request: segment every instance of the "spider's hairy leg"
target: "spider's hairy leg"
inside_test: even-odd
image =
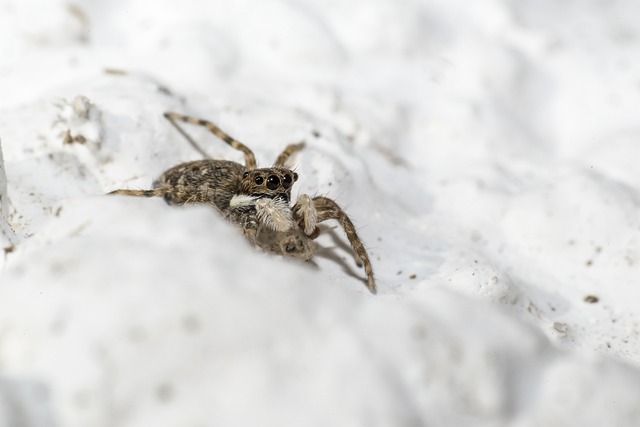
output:
[[[314,239],[319,235],[319,230],[317,226],[318,218],[317,210],[314,202],[309,195],[304,194],[299,196],[293,208],[293,210],[300,226],[308,237]]]
[[[300,142],[302,143],[292,144],[288,145],[283,151],[277,158],[275,164],[274,162],[274,167],[285,167],[285,163],[291,155],[299,151],[305,147],[305,142]]]
[[[358,258],[361,262],[367,275],[367,284],[371,293],[375,294],[377,290],[374,277],[372,266],[365,248],[356,231],[355,227],[349,218],[336,202],[331,199],[321,196],[317,196],[312,199],[314,205],[317,212],[317,222],[319,223],[331,219],[337,220],[344,230],[349,241]]]
[[[123,195],[143,197],[164,197],[167,192],[165,188],[157,188],[150,190],[142,190],[122,189],[114,190],[106,194],[108,195]]]
[[[309,239],[299,227],[292,227],[285,231],[277,231],[260,224],[255,235],[255,244],[261,248],[279,254],[294,257],[306,261],[312,260],[315,250],[315,245],[313,240]]]
[[[216,136],[234,148],[244,153],[245,157],[245,166],[247,170],[252,170],[256,168],[256,161],[255,156],[251,149],[250,149],[239,141],[236,140],[223,131],[216,125],[209,121],[189,116],[182,115],[171,112],[167,112],[163,114],[170,122],[196,149],[198,151],[206,157],[208,157],[195,142],[180,126],[177,122],[179,121],[205,127]]]

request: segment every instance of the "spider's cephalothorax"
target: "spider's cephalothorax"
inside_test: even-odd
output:
[[[283,199],[288,203],[291,197],[291,190],[294,183],[298,178],[298,174],[286,168],[278,167],[262,168],[244,172],[242,181],[240,182],[239,194],[248,195],[258,198]]]
[[[343,228],[360,264],[364,267],[367,277],[367,286],[372,293],[377,292],[372,268],[367,252],[357,234],[353,223],[335,201],[324,196],[311,197],[307,195],[300,195],[295,204],[291,206],[291,188],[298,178],[298,174],[284,166],[290,156],[304,147],[303,143],[289,145],[278,157],[272,168],[257,168],[254,154],[247,146],[232,138],[211,122],[173,113],[164,113],[166,117],[206,159],[184,163],[169,169],[156,180],[152,190],[116,190],[109,193],[149,197],[156,196],[163,197],[170,204],[204,203],[215,207],[226,219],[240,227],[247,238],[258,247],[277,253],[310,261],[316,248],[313,241],[319,234],[318,224],[329,219],[337,220]],[[245,167],[236,162],[210,159],[185,131],[178,125],[178,121],[204,126],[229,145],[243,152],[245,156]]]
[[[285,232],[294,226],[292,212],[290,207],[291,191],[293,184],[298,178],[297,173],[282,167],[273,167],[271,168],[262,168],[244,172],[237,191],[230,200],[229,211],[230,221],[238,223],[245,223],[254,219],[260,224],[274,231]],[[289,255],[294,255],[296,251],[290,251]],[[248,223],[243,229],[251,227]]]

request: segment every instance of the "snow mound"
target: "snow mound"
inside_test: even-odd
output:
[[[637,302],[640,297],[640,177],[638,170],[637,84],[639,31],[633,24],[638,6],[485,0],[471,4],[439,1],[295,2],[149,1],[6,1],[0,19],[0,242],[5,249],[0,265],[0,426],[330,426],[640,426],[640,335]],[[167,110],[209,119],[254,150],[260,165],[270,165],[287,144],[306,141],[293,166],[300,177],[292,194],[326,195],[336,200],[352,218],[373,262],[380,293],[371,295],[341,229],[327,222],[319,239],[317,257],[307,263],[259,252],[208,206],[169,206],[161,200],[105,195],[116,188],[148,189],[163,170],[201,157],[162,116]],[[242,155],[196,126],[188,129],[210,157],[241,161]]]

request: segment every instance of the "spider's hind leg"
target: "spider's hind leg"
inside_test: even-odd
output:
[[[246,170],[251,170],[255,169],[257,165],[254,153],[247,146],[236,140],[223,131],[216,125],[209,121],[179,114],[171,112],[167,112],[163,114],[170,122],[189,142],[198,152],[206,158],[210,158],[187,133],[177,122],[179,121],[205,127],[216,136],[234,148],[244,153],[245,157],[245,164]]]
[[[166,194],[166,190],[163,188],[157,188],[150,190],[143,190],[121,189],[115,190],[108,193],[106,195],[124,195],[142,197],[164,197]]]

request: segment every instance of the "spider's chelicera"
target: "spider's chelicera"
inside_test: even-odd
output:
[[[291,190],[298,177],[297,173],[284,166],[290,156],[304,147],[304,143],[288,145],[271,168],[257,168],[254,153],[242,143],[232,138],[211,122],[174,113],[165,113],[166,118],[206,159],[183,163],[164,172],[154,183],[152,190],[136,190],[122,189],[113,191],[109,194],[152,197],[162,197],[170,204],[204,203],[213,206],[226,219],[239,226],[250,242],[263,249],[280,254],[308,260],[313,257],[315,249],[314,240],[320,232],[317,224],[330,219],[337,220],[342,227],[355,253],[357,262],[363,266],[367,275],[367,284],[370,292],[377,293],[372,267],[366,250],[359,237],[351,220],[334,200],[321,196],[311,197],[305,194],[299,196],[291,207]],[[231,146],[243,152],[245,156],[245,166],[232,161],[211,159],[179,125],[179,121],[203,126]]]

